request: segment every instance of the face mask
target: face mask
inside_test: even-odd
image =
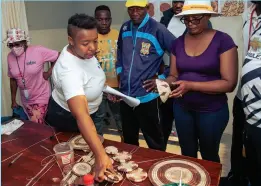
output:
[[[18,47],[13,47],[12,50],[11,50],[14,55],[18,57],[22,55],[24,52],[24,47],[22,46]]]

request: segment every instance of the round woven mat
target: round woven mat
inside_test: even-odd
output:
[[[209,186],[211,180],[209,175],[205,168],[200,165],[197,163],[188,160],[180,159],[173,159],[169,160],[166,160],[160,161],[154,164],[150,169],[148,175],[151,182],[154,186],[161,186],[165,184],[175,183],[179,183],[179,181],[181,174],[181,170],[182,172],[182,182],[191,186]]]
[[[71,142],[69,142],[72,147],[77,150],[90,150],[89,145],[87,144],[82,136],[83,135],[78,135],[76,136],[69,141]],[[104,138],[102,136],[98,135],[99,138],[102,144],[104,142]]]

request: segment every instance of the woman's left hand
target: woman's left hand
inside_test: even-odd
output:
[[[177,85],[177,88],[172,91],[169,97],[174,98],[182,97],[184,94],[191,90],[191,82],[187,81],[184,81],[180,80],[182,81],[177,81],[173,83],[173,85]]]

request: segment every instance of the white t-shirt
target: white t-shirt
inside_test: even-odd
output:
[[[179,37],[185,32],[186,28],[185,24],[183,24],[180,20],[180,18],[175,17],[175,16],[174,14],[168,25],[167,29],[177,38]]]
[[[104,86],[105,80],[106,80],[104,72],[100,66],[100,65],[95,57],[88,59],[81,59],[73,55],[67,51],[68,44],[62,51],[53,69],[52,74],[53,81],[54,85],[54,89],[52,93],[52,96],[56,103],[66,110],[70,112],[67,102],[70,98],[81,95],[85,95],[87,99],[89,112],[91,115],[97,111],[102,100],[102,93]]]
[[[242,71],[241,84],[240,88],[242,101],[244,112],[246,116],[246,120],[248,124],[261,128],[261,28],[255,32],[251,37],[250,42],[250,47],[246,56],[245,60],[243,64]]]

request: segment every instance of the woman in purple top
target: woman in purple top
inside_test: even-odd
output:
[[[203,159],[217,162],[221,162],[218,154],[220,141],[224,130],[228,123],[229,117],[229,113],[226,93],[233,91],[237,84],[238,68],[238,60],[237,47],[230,36],[228,34],[208,28],[208,21],[212,15],[217,15],[213,11],[210,5],[210,1],[205,4],[196,5],[197,1],[186,1],[182,12],[176,16],[182,16],[181,21],[186,25],[188,32],[173,42],[171,60],[170,74],[167,80],[170,84],[174,84],[176,89],[172,90],[171,97],[177,98],[174,103],[174,117],[182,153],[184,155],[193,157],[197,157],[197,152],[200,148],[201,155]]]

